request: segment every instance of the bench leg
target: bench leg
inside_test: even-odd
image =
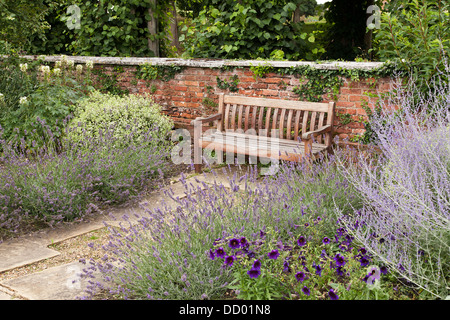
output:
[[[194,164],[195,172],[198,173],[202,173],[202,164]]]

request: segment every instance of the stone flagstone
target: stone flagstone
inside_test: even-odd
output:
[[[80,275],[86,266],[78,262],[71,263],[51,268],[35,273],[2,282],[2,285],[17,293],[21,297],[31,300],[74,300],[78,297],[82,296],[88,283],[86,278],[81,278]]]

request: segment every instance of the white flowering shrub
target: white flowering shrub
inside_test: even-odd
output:
[[[87,135],[97,140],[101,135],[111,134],[119,144],[127,144],[132,141],[141,143],[146,140],[150,143],[158,143],[164,145],[169,141],[169,132],[171,131],[173,124],[169,117],[161,114],[161,107],[152,100],[150,96],[146,95],[145,96],[131,95],[121,97],[109,94],[104,94],[96,91],[88,98],[81,101],[77,104],[74,117],[69,124],[68,137],[70,142],[80,142]]]

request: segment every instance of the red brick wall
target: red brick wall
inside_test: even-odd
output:
[[[146,81],[137,79],[134,73],[137,67],[125,65],[122,72],[118,75],[118,85],[129,90],[133,94],[151,93],[157,103],[161,104],[165,113],[173,119],[177,125],[189,125],[191,120],[197,117],[215,113],[218,109],[203,104],[203,98],[208,98],[218,103],[218,93],[236,94],[248,96],[295,100],[299,99],[298,95],[293,92],[293,88],[301,84],[301,79],[291,75],[283,75],[272,73],[267,74],[264,78],[255,78],[249,67],[237,68],[231,71],[224,71],[217,68],[195,67],[187,67],[180,73],[176,74],[174,78],[166,82],[159,80]],[[394,83],[392,78],[382,78],[373,83],[373,79],[363,79],[357,82],[349,79],[345,79],[336,100],[337,114],[350,114],[354,121],[345,125],[341,124],[338,116],[335,121],[336,133],[342,138],[349,138],[364,132],[364,127],[360,120],[366,118],[366,113],[362,107],[362,100],[366,100],[372,108],[375,101],[363,94],[368,92],[377,94],[388,91]],[[238,92],[232,92],[218,88],[217,77],[223,80],[229,80],[232,75],[237,75],[239,79]],[[114,72],[114,66],[108,65],[96,65],[96,68],[103,68],[105,73]],[[327,102],[334,98],[330,96],[324,96],[322,101]]]

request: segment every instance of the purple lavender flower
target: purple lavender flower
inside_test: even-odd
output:
[[[275,249],[270,252],[268,254],[269,259],[271,259],[275,260],[279,257],[280,253],[279,254],[278,250]]]
[[[213,260],[215,259],[215,255],[213,250],[211,248],[209,251],[209,257],[212,261]]]

